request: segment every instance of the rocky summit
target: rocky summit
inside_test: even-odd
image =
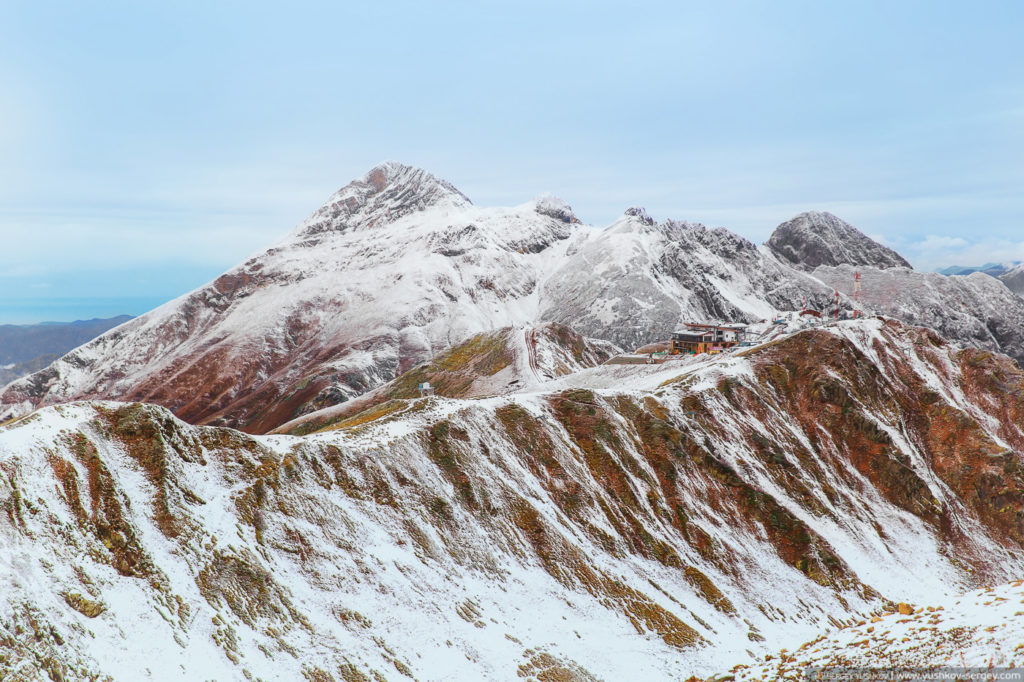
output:
[[[880,269],[897,268],[911,269],[911,265],[895,251],[876,242],[852,226],[831,213],[813,211],[801,214],[777,227],[767,242],[767,246],[780,258],[797,266],[812,269],[822,265],[833,266],[843,265],[864,266]]]

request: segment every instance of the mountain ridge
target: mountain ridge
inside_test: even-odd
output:
[[[672,220],[656,222],[641,208],[630,209],[608,227],[594,228],[580,223],[566,202],[548,196],[511,208],[474,207],[456,188],[421,169],[390,163],[377,167],[340,190],[280,243],[234,268],[212,282],[75,350],[46,368],[7,387],[0,396],[0,419],[14,416],[43,405],[95,397],[160,403],[192,423],[234,426],[255,433],[265,432],[328,404],[354,399],[474,335],[510,326],[558,322],[585,336],[629,348],[664,339],[684,321],[753,322],[805,306],[832,313],[837,290],[844,315],[852,312],[853,271],[847,266],[795,266],[766,245],[759,246],[725,229]],[[870,311],[936,327],[951,340],[1024,357],[1024,300],[1001,287],[969,277],[932,284],[928,274],[889,265],[888,250],[858,233],[836,253],[850,253],[857,263],[881,253],[880,267],[860,264]]]
[[[16,568],[0,576],[0,649],[5,664],[42,675],[109,675],[116,679],[274,678],[365,679],[409,674],[421,678],[683,679],[811,640],[823,630],[857,623],[871,612],[1011,579],[1024,570],[1024,479],[1017,463],[1024,448],[1024,371],[1002,355],[951,346],[931,331],[883,319],[860,319],[778,336],[738,354],[672,360],[660,365],[608,365],[584,368],[502,396],[408,398],[404,408],[305,437],[250,436],[228,429],[187,425],[159,406],[97,402],[51,406],[0,428],[0,533]]]

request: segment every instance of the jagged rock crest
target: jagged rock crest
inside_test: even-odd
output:
[[[355,226],[366,228],[388,223],[408,214],[438,205],[445,205],[455,208],[469,206],[472,202],[453,185],[432,175],[425,170],[394,162],[386,162],[373,168],[363,177],[350,183],[334,194],[295,231],[298,236],[308,236],[327,231],[344,231]]]

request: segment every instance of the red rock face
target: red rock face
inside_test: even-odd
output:
[[[882,330],[892,343],[876,340],[871,347],[879,362],[871,361],[855,344],[827,333],[804,333],[753,356],[758,377],[768,392],[731,391],[746,412],[772,421],[764,405],[779,406],[810,435],[815,446],[850,463],[887,501],[927,521],[947,541],[979,565],[987,564],[986,550],[973,542],[967,517],[978,519],[991,536],[1012,547],[1024,546],[1024,480],[1020,465],[1024,442],[1019,426],[1024,407],[1024,375],[1011,359],[985,351],[952,349],[932,331],[889,322]],[[927,383],[912,363],[907,348],[933,377],[934,384]],[[852,487],[857,484],[837,468],[831,472]],[[992,430],[1006,443],[993,441]],[[795,454],[806,450],[793,442]],[[800,455],[801,464],[810,465],[810,459]]]
[[[213,282],[213,289],[220,294],[234,294],[240,290],[248,287],[255,282],[248,272],[236,272],[222,275]]]
[[[148,378],[126,395],[125,399],[159,404],[171,408],[180,418],[195,424],[231,425],[250,433],[262,433],[296,416],[301,407],[313,400],[330,382],[330,378],[307,379],[288,387],[286,376],[296,358],[285,354],[279,357],[255,358],[252,363],[241,364],[230,348],[216,348],[195,358],[182,359],[155,376]],[[341,353],[343,348],[325,350],[324,354]]]
[[[385,187],[387,183],[387,178],[383,169],[379,168],[375,168],[369,173],[368,178],[369,182],[375,187],[377,191],[382,191]]]

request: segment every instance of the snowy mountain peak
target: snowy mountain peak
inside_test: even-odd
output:
[[[642,223],[649,226],[654,225],[655,221],[650,216],[644,208],[640,207],[629,207],[624,213],[625,216],[630,217],[635,217]]]
[[[766,244],[780,259],[808,269],[813,269],[821,265],[832,266],[847,264],[857,266],[872,266],[880,269],[913,267],[895,251],[876,242],[848,223],[828,212],[811,211],[802,213],[777,227]]]
[[[297,236],[309,236],[328,231],[345,231],[352,228],[371,227],[391,222],[406,215],[432,207],[445,206],[462,209],[473,203],[454,186],[422,169],[390,161],[376,166],[359,179],[353,181],[339,190],[296,229]]]
[[[581,222],[574,213],[571,207],[565,200],[550,194],[545,193],[535,198],[534,202],[536,213],[547,216],[566,223],[580,224]]]

